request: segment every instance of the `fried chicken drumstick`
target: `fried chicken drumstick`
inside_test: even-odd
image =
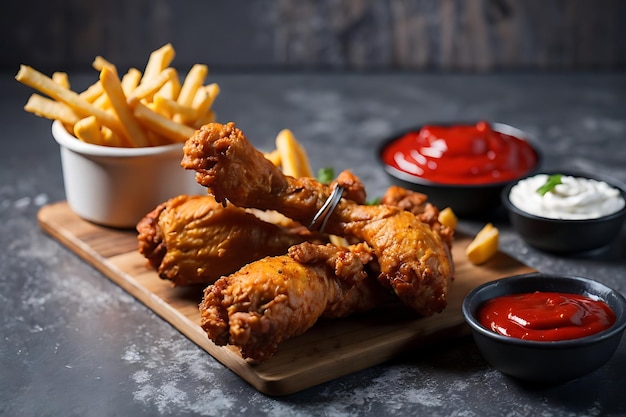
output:
[[[221,278],[205,289],[204,297],[200,306],[202,327],[217,345],[234,345],[239,347],[243,357],[262,362],[273,355],[281,342],[305,332],[322,316],[339,317],[352,313],[371,309],[380,302],[380,292],[366,282],[369,278],[364,267],[371,259],[372,255],[366,245],[360,244],[349,248],[332,245],[317,245],[306,242],[289,248],[289,254],[261,259],[244,266],[235,273]]]
[[[262,220],[243,209],[229,204],[225,206],[219,203],[211,196],[191,196],[181,195],[165,202],[146,215],[137,225],[139,252],[147,258],[151,266],[156,269],[160,277],[172,281],[175,286],[212,283],[223,275],[233,273],[245,264],[267,256],[285,254],[290,246],[303,242],[309,236]]]
[[[347,192],[330,215],[326,224],[326,232],[341,236],[350,236],[366,242],[372,249],[380,269],[378,280],[384,286],[393,290],[400,300],[421,314],[427,316],[443,310],[447,304],[446,296],[453,277],[453,265],[449,248],[440,234],[412,213],[397,207],[384,205],[369,206],[357,203],[365,193],[354,184],[361,184],[348,172],[343,172],[331,186],[322,184],[312,178],[295,178],[286,176],[250,144],[243,133],[232,123],[226,124],[212,123],[202,127],[185,143],[182,164],[185,169],[195,170],[197,182],[207,187],[219,202],[225,204],[229,201],[236,206],[275,210],[303,224],[308,224],[330,195],[334,186],[342,186]]]

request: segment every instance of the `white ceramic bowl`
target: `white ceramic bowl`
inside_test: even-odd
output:
[[[93,145],[80,141],[68,132],[59,121],[52,123],[52,135],[60,146],[61,159],[66,199],[71,209],[81,218],[102,225],[121,228],[133,228],[139,220],[159,204],[172,197],[183,194],[206,194],[206,189],[195,182],[195,173],[179,166],[183,155],[183,143],[163,146],[139,148],[121,148]]]

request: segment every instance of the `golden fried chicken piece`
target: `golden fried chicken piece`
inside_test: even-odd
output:
[[[454,230],[441,224],[438,219],[439,215],[439,209],[434,205],[428,201],[428,195],[414,191],[395,185],[388,188],[381,199],[381,204],[395,206],[403,210],[409,211],[415,214],[423,222],[429,224],[431,228],[441,235],[448,247],[452,247],[452,242],[454,235]]]
[[[227,199],[237,206],[264,209],[273,209],[274,205],[282,205],[284,209],[278,211],[290,218],[297,219],[289,213],[302,214],[300,208],[306,207],[308,211],[318,212],[330,192],[330,188],[311,177],[296,178],[283,175],[281,171],[248,141],[241,130],[237,129],[234,123],[224,125],[217,123],[210,123],[201,127],[186,143],[184,149],[184,156],[181,164],[184,168],[196,171],[196,182],[209,188],[218,201],[223,202]],[[335,182],[344,188],[344,197],[360,204],[365,203],[365,193],[363,184],[351,172],[345,171],[340,174]],[[241,205],[236,202],[243,201],[258,201],[258,205]]]
[[[286,254],[289,247],[307,239],[309,233],[303,234],[263,221],[245,210],[229,204],[223,206],[211,196],[191,196],[181,195],[165,202],[146,215],[137,225],[139,252],[147,258],[151,266],[157,270],[160,277],[171,281],[177,286],[213,282],[223,275],[232,273],[248,262],[267,256]]]
[[[370,294],[368,299],[356,299],[350,289],[369,278],[363,266],[371,260],[371,253],[364,244],[350,248],[327,245],[316,245],[306,242],[290,248],[289,255],[263,258],[244,266],[235,273],[221,278],[206,288],[200,306],[202,327],[213,342],[218,345],[230,344],[239,347],[244,358],[263,361],[273,356],[281,342],[305,332],[326,312],[332,317],[374,307],[379,299],[375,294]],[[355,305],[347,306],[350,301]]]
[[[209,188],[218,201],[225,203],[227,199],[237,206],[275,210],[303,224],[308,224],[323,205],[336,185],[347,187],[347,198],[342,198],[328,219],[325,232],[341,236],[352,236],[367,243],[373,250],[380,268],[379,281],[393,290],[404,303],[423,315],[429,315],[443,310],[447,302],[446,296],[453,277],[454,270],[449,247],[438,233],[412,213],[393,206],[382,205],[372,206],[358,204],[352,200],[353,186],[351,180],[354,176],[344,172],[330,187],[310,178],[297,179],[286,176],[251,145],[243,133],[233,123],[225,124],[212,123],[202,127],[185,143],[182,167],[196,171],[196,181]]]
[[[373,255],[372,250],[366,244],[362,243],[341,247],[332,244],[320,245],[308,244],[304,243],[290,247],[288,252],[289,256],[298,262],[305,265],[314,265],[332,260],[335,270],[334,275],[344,281],[340,282],[343,292],[341,300],[328,304],[322,315],[327,318],[337,318],[371,310],[385,303],[392,301],[391,293],[383,289],[373,275],[371,270]],[[346,282],[346,277],[361,276],[363,268],[367,275],[362,279]],[[356,254],[361,262],[356,262],[352,259]]]

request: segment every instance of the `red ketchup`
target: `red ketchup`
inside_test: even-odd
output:
[[[481,121],[474,125],[462,125],[442,126],[426,125],[418,131],[410,132],[390,143],[382,152],[382,158],[384,163],[403,172],[438,183],[455,184],[484,184],[511,180],[519,177],[528,172],[537,164],[537,154],[525,140],[493,130],[489,124]]]
[[[554,341],[574,339],[595,334],[610,327],[616,320],[615,314],[606,303],[582,295],[553,292],[534,292],[497,297],[486,302],[479,308],[478,317],[481,324],[497,333],[521,339],[540,341]]]

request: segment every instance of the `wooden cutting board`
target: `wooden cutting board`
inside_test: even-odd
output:
[[[169,282],[159,278],[156,272],[148,267],[145,259],[137,250],[136,232],[132,230],[120,230],[99,226],[83,220],[73,213],[65,201],[42,207],[37,215],[41,228],[96,268],[139,300],[222,363],[260,391],[270,395],[287,395],[386,361],[400,354],[427,344],[469,334],[469,328],[465,325],[461,310],[462,301],[466,294],[478,285],[500,277],[534,271],[507,255],[500,252],[483,266],[475,266],[467,261],[464,251],[472,238],[458,233],[453,246],[456,274],[449,297],[448,307],[441,313],[425,319],[406,314],[405,309],[378,311],[343,319],[321,320],[304,334],[281,344],[279,352],[268,361],[258,364],[247,362],[233,347],[218,347],[211,342],[200,327],[200,314],[197,307],[202,297],[202,287],[184,288],[173,288]]]

